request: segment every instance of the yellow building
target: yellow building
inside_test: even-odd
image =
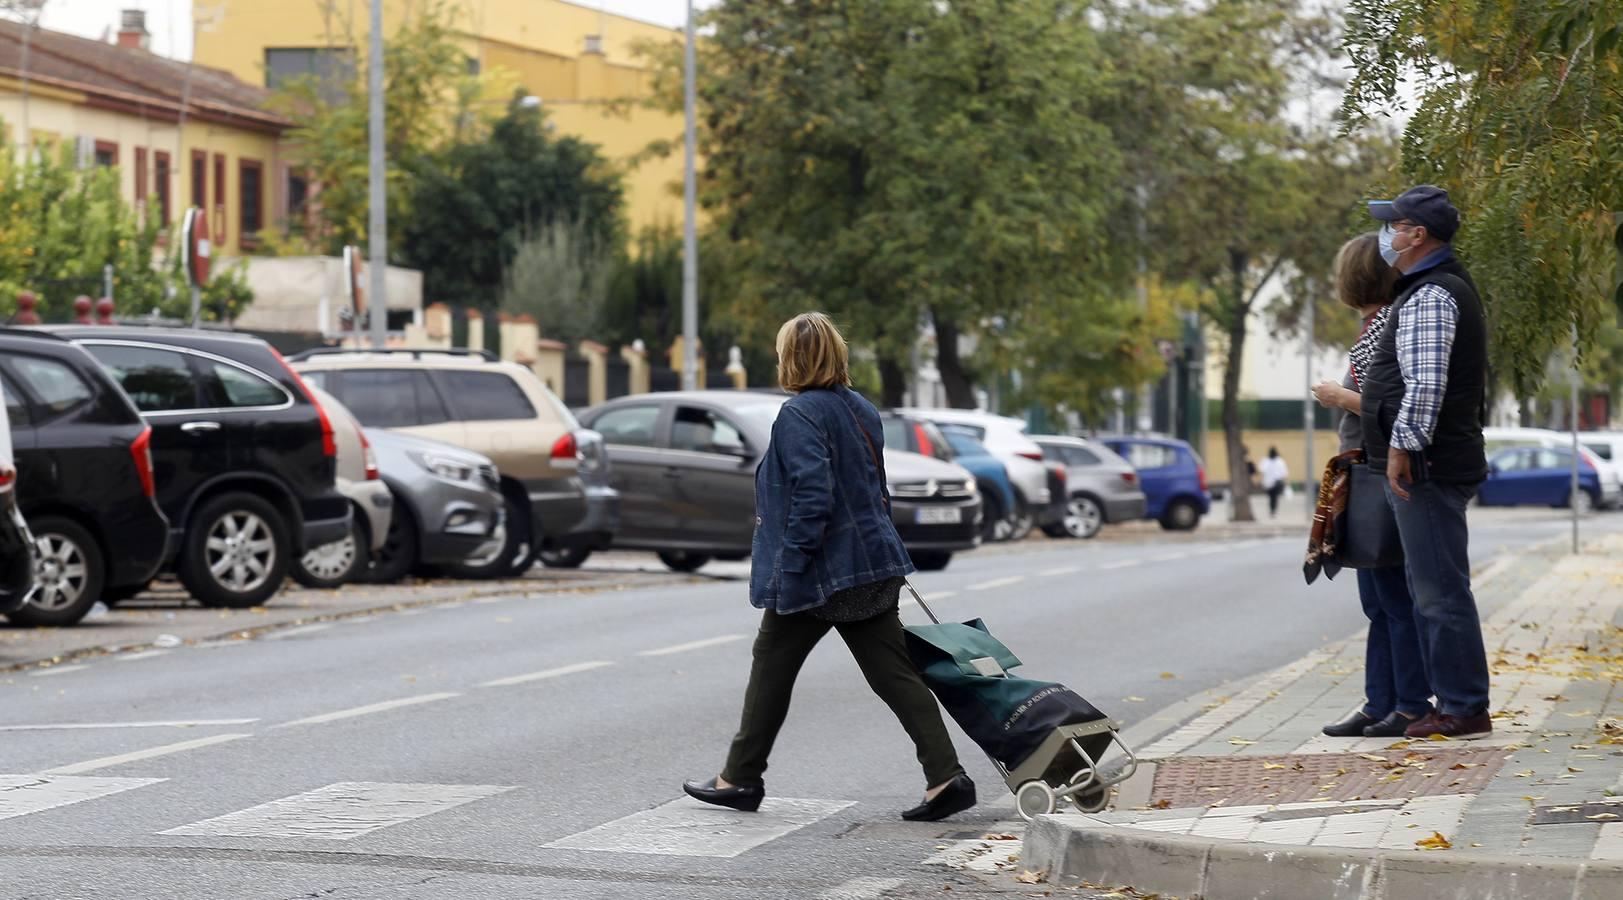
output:
[[[72,148],[80,164],[117,167],[125,196],[167,227],[191,204],[206,209],[218,256],[239,255],[256,247],[256,233],[275,226],[303,207],[306,184],[287,168],[278,140],[290,123],[262,108],[269,92],[215,69],[173,61],[147,52],[143,15],[127,12],[117,45],[96,41],[0,20],[0,138],[18,154],[26,147]]]
[[[634,102],[649,96],[651,78],[636,48],[643,44],[678,41],[678,31],[561,0],[454,0],[457,22],[471,69],[517,84],[541,101],[550,121],[561,134],[574,135],[598,145],[605,156],[620,167],[626,179],[628,219],[633,227],[680,222],[680,154],[639,161],[634,158],[655,141],[680,141],[682,118],[643,108]],[[273,87],[281,77],[342,71],[363,62],[368,32],[365,5],[337,0],[217,0],[198,6],[198,25],[194,55],[197,62],[225,70],[246,81]],[[385,35],[394,32],[407,10],[421,9],[422,0],[385,0]]]

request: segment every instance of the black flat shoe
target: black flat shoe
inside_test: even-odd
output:
[[[959,774],[952,779],[945,788],[932,799],[902,813],[902,819],[910,821],[936,821],[969,809],[977,803],[974,783],[967,775]]]
[[[1322,729],[1324,735],[1335,737],[1360,737],[1365,735],[1365,729],[1376,724],[1379,720],[1366,714],[1360,709],[1351,713],[1339,721],[1325,725]]]
[[[690,796],[703,802],[742,811],[751,812],[757,811],[764,798],[764,786],[734,786],[720,789],[716,785],[716,778],[704,782],[690,781],[684,783],[684,791]]]
[[[1420,720],[1423,716],[1409,717],[1397,711],[1394,711],[1381,720],[1365,727],[1362,733],[1365,737],[1403,737],[1407,728]]]

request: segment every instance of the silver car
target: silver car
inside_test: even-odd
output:
[[[289,575],[306,587],[331,588],[357,579],[367,571],[374,555],[383,547],[392,517],[393,499],[389,488],[381,479],[375,455],[359,424],[347,408],[320,388],[309,386],[310,392],[326,413],[332,428],[337,449],[337,487],[356,507],[349,534],[340,540],[309,549],[303,556],[294,560]]]
[[[1056,537],[1093,538],[1104,524],[1137,520],[1146,517],[1147,499],[1134,466],[1104,445],[1080,438],[1056,436],[1034,436],[1034,440],[1042,448],[1045,458],[1065,465],[1067,496],[1064,519],[1047,532]]]
[[[394,496],[395,507],[388,535],[374,562],[368,580],[376,582],[396,582],[422,565],[450,565],[481,560],[500,552],[505,542],[504,500],[496,467],[486,456],[449,444],[385,429],[367,428],[364,432],[375,452],[382,478]]]

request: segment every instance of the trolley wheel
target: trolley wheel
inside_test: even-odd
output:
[[[1017,810],[1023,819],[1028,821],[1039,815],[1050,814],[1056,811],[1056,796],[1053,789],[1043,781],[1033,780],[1021,784],[1016,792]]]
[[[1071,803],[1082,813],[1096,813],[1102,811],[1108,806],[1111,796],[1111,790],[1106,786],[1101,785],[1067,796]],[[1088,773],[1079,773],[1071,778],[1068,785],[1074,785],[1094,776]]]

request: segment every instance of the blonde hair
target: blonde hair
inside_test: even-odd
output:
[[[1397,271],[1383,260],[1379,251],[1378,233],[1369,232],[1350,239],[1342,247],[1336,256],[1334,281],[1337,299],[1345,305],[1357,310],[1373,305],[1383,305],[1392,299],[1392,290],[1397,278]]]
[[[780,327],[776,340],[779,385],[786,391],[797,393],[810,389],[829,388],[838,385],[850,386],[848,348],[845,340],[831,319],[823,313],[812,312],[799,315],[787,321]]]

